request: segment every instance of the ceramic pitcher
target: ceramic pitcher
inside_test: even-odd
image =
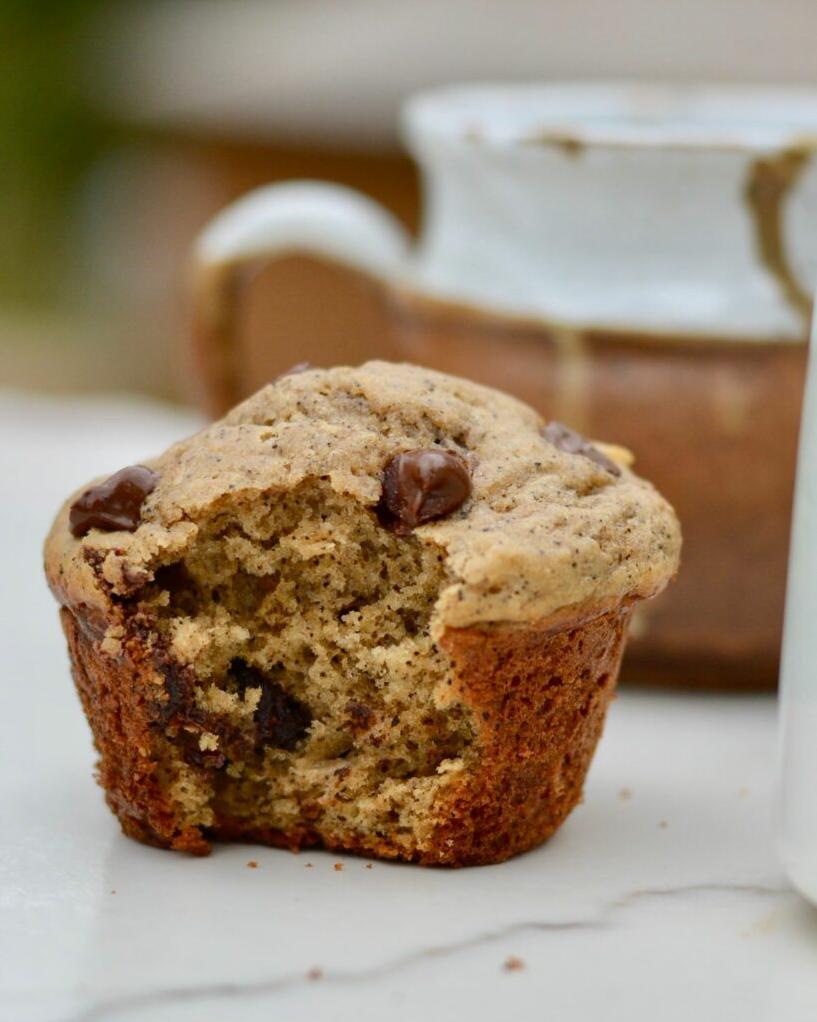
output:
[[[781,852],[786,866],[795,885],[817,904],[817,361],[815,357],[817,322],[813,331],[808,381],[803,413],[786,607],[785,635],[782,661],[780,706],[782,770],[781,785],[782,826]]]
[[[638,619],[625,676],[694,685],[770,686],[777,673],[791,498],[810,301],[807,285],[817,274],[817,91],[598,84],[459,87],[415,96],[403,111],[404,138],[423,171],[424,213],[420,238],[414,243],[392,217],[363,196],[332,185],[302,182],[260,188],[224,211],[203,231],[194,252],[195,344],[211,410],[218,413],[243,396],[239,317],[249,267],[296,251],[316,254],[371,276],[380,288],[385,324],[406,358],[512,391],[541,410],[592,436],[632,447],[639,467],[677,506],[685,534],[683,569],[672,591]]]

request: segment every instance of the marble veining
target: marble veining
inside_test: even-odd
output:
[[[608,906],[600,918],[560,922],[538,921],[520,921],[497,931],[489,931],[451,944],[419,949],[379,965],[354,971],[330,972],[314,966],[304,974],[289,975],[270,982],[238,984],[203,984],[197,987],[154,990],[96,1004],[72,1016],[72,1022],[96,1022],[100,1020],[134,1016],[175,1004],[193,1005],[202,1002],[211,1007],[220,1002],[228,1002],[234,1007],[244,999],[270,996],[282,991],[290,991],[318,982],[330,985],[360,985],[369,981],[386,979],[425,962],[458,955],[480,947],[499,944],[526,933],[550,933],[605,926],[611,915],[642,899],[717,892],[774,896],[786,894],[788,890],[786,886],[725,885],[689,885],[684,887],[634,891]]]
[[[0,588],[0,626],[4,655],[0,725],[0,792],[4,824],[0,853],[0,1019],[9,1022],[182,1022],[286,1020],[491,1019],[626,1020],[630,1022],[813,1022],[817,1017],[817,912],[791,892],[774,853],[775,700],[766,696],[697,696],[628,690],[615,702],[582,804],[548,845],[501,866],[455,871],[425,869],[314,852],[291,853],[249,846],[219,847],[209,859],[195,860],[137,845],[122,838],[91,778],[93,751],[71,682],[53,604],[41,578],[39,545],[56,505],[73,485],[156,451],[197,424],[191,416],[141,402],[75,402],[0,393],[0,428],[16,441],[0,449],[0,472],[15,482],[14,498],[0,507],[3,564],[14,584]]]

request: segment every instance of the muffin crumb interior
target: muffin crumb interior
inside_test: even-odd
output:
[[[150,633],[164,684],[157,715],[160,754],[159,779],[185,824],[209,829],[215,837],[221,828],[251,831],[306,829],[315,835],[346,833],[363,845],[386,838],[397,845],[422,846],[436,823],[432,806],[442,787],[452,783],[474,753],[474,730],[468,709],[451,696],[448,659],[430,637],[430,618],[440,592],[449,582],[442,549],[383,529],[374,513],[315,478],[286,493],[233,494],[212,506],[182,558],[155,569],[154,580],[137,595],[136,620]]]

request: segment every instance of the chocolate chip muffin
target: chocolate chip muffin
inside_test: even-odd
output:
[[[99,751],[99,780],[128,835],[161,846],[206,854],[214,840],[253,840],[292,848],[313,845],[421,862],[459,865],[499,862],[548,838],[580,798],[584,779],[614,688],[632,606],[662,590],[677,569],[680,541],[675,513],[651,486],[631,473],[627,451],[587,440],[499,392],[416,367],[375,362],[356,368],[297,371],[275,381],[216,423],[144,465],[127,468],[67,501],[46,543],[46,572],[61,609],[77,686]]]

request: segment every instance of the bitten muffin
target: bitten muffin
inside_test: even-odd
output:
[[[657,595],[677,570],[680,542],[677,518],[662,496],[630,471],[627,451],[585,440],[500,392],[420,368],[373,361],[359,368],[297,371],[281,377],[217,422],[158,458],[97,483],[64,505],[46,542],[46,569],[67,636],[76,684],[99,751],[99,779],[126,834],[145,842],[201,854],[216,840],[253,840],[292,848],[313,845],[434,864],[460,865],[499,862],[548,838],[575,805],[612,696],[633,603]]]

